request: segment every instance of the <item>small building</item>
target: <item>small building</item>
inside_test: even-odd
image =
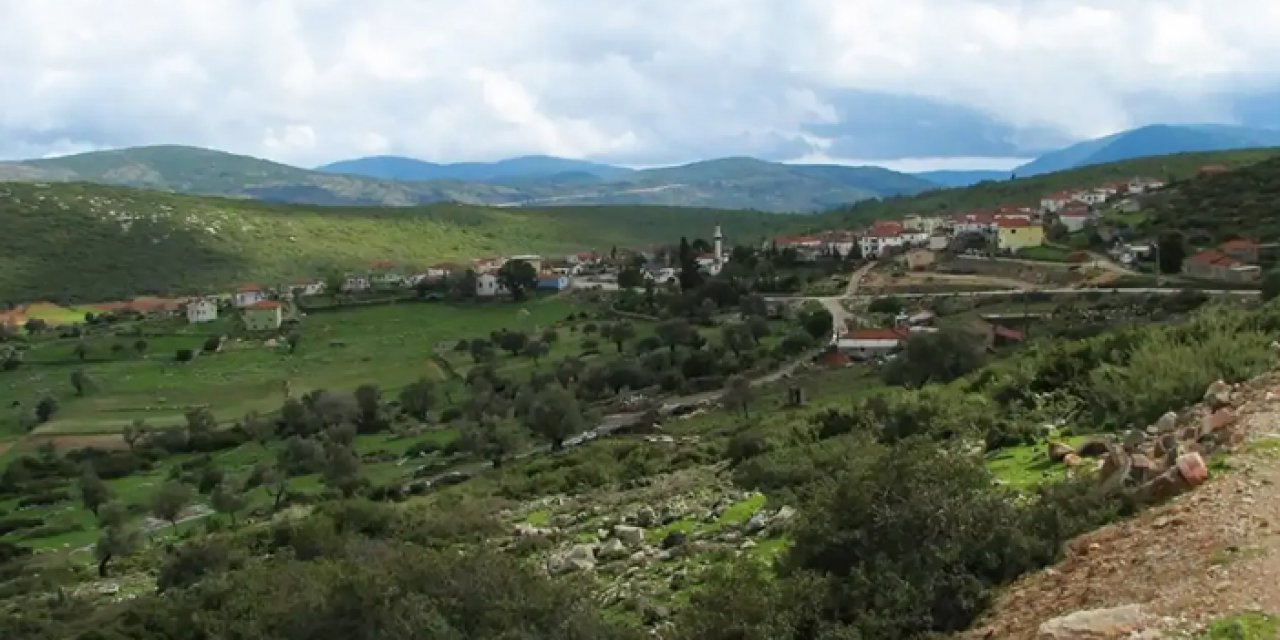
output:
[[[950,243],[950,239],[946,232],[942,230],[936,230],[929,238],[927,245],[927,248],[932,251],[942,251],[947,249]]]
[[[1127,189],[1128,193],[1133,194],[1140,194],[1163,188],[1165,184],[1162,180],[1148,177],[1135,177],[1128,182]]]
[[[903,257],[905,264],[909,270],[923,270],[933,266],[936,262],[936,253],[927,249],[913,249],[906,252]]]
[[[525,255],[518,255],[509,257],[503,262],[518,261],[522,261],[528,263],[533,267],[534,271],[539,273],[543,271],[543,258],[539,255],[527,254]]]
[[[909,214],[903,218],[903,225],[905,230],[922,232],[927,235],[931,235],[943,229],[947,226],[947,222],[944,218],[937,216],[924,216],[917,214]]]
[[[1190,277],[1234,283],[1252,283],[1261,279],[1261,269],[1256,265],[1251,265],[1229,256],[1218,250],[1212,249],[1203,251],[1183,260],[1182,272]]]
[[[997,249],[1001,251],[1015,252],[1025,248],[1044,245],[1044,231],[1042,226],[1032,224],[1026,220],[1019,218],[1002,218],[997,223]]]
[[[217,320],[218,314],[218,306],[216,300],[209,298],[199,298],[190,300],[186,306],[186,314],[189,323],[194,324],[209,322]]]
[[[280,302],[268,300],[262,300],[243,309],[242,316],[246,330],[253,332],[277,331],[283,323],[283,306]]]
[[[1079,209],[1068,209],[1061,212],[1057,215],[1058,221],[1071,233],[1078,232],[1084,230],[1088,222],[1093,219],[1091,214],[1088,211]]]
[[[476,295],[479,297],[494,297],[502,295],[509,295],[510,291],[502,284],[494,273],[485,272],[476,276]]]
[[[1257,263],[1259,260],[1259,247],[1254,241],[1247,239],[1235,239],[1223,243],[1219,246],[1219,250],[1224,254],[1239,261],[1247,263]]]
[[[246,283],[240,287],[234,295],[234,303],[237,308],[246,308],[260,301],[266,299],[266,292],[262,287],[256,284]]]
[[[372,288],[372,284],[369,278],[364,276],[347,276],[341,288],[345,292],[356,292],[367,291]]]
[[[864,259],[874,259],[882,257],[894,249],[904,246],[906,241],[900,229],[889,227],[875,228],[859,239],[859,243],[861,254]]]
[[[899,328],[885,328],[881,329],[858,329],[839,335],[836,344],[838,351],[857,360],[865,360],[890,354],[900,349],[909,334],[907,330]]]
[[[550,273],[543,274],[538,277],[536,288],[543,291],[563,291],[568,289],[571,284],[571,280],[569,276],[560,274]]]

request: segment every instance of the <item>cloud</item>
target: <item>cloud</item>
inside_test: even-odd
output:
[[[370,153],[398,153],[434,160],[490,159],[524,153],[546,153],[640,164],[675,162],[722,155],[861,157],[1015,155],[1070,139],[1099,135],[1154,120],[1234,121],[1275,111],[1256,106],[1280,84],[1280,3],[1263,0],[1086,0],[618,0],[592,3],[573,0],[273,0],[61,0],[57,2],[0,1],[0,157],[18,157],[137,144],[180,143],[213,147],[306,165]]]

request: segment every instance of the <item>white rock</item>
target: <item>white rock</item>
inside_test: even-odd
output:
[[[1157,431],[1162,433],[1172,431],[1176,428],[1176,424],[1178,416],[1175,412],[1170,411],[1162,415],[1155,424]]]
[[[548,569],[551,574],[556,575],[581,571],[589,571],[594,569],[596,563],[593,545],[579,544],[562,553],[554,555],[548,560]]]
[[[603,544],[599,551],[598,556],[604,560],[612,560],[624,558],[628,556],[628,552],[622,541],[617,538],[611,538]]]
[[[628,547],[633,549],[638,548],[644,545],[644,538],[645,530],[639,527],[624,525],[615,525],[613,532],[615,537]]]
[[[1139,605],[1132,604],[1113,608],[1079,611],[1046,621],[1039,627],[1038,636],[1039,640],[1117,640],[1143,630],[1146,620],[1146,616]]]

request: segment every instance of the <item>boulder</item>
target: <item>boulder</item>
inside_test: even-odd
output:
[[[1165,433],[1156,439],[1153,449],[1153,455],[1160,460],[1166,458],[1169,453],[1173,452],[1175,459],[1178,446],[1176,436],[1172,433]]]
[[[634,519],[635,523],[641,527],[648,527],[652,526],[656,520],[656,515],[653,509],[646,505],[640,507],[636,512]]]
[[[1077,453],[1083,457],[1095,458],[1104,456],[1108,453],[1109,447],[1106,442],[1099,440],[1091,440],[1081,445]]]
[[[527,538],[550,537],[556,532],[552,529],[538,527],[524,523],[515,526],[516,536],[523,538]]]
[[[769,518],[763,509],[754,513],[744,526],[744,530],[748,533],[756,533],[764,530],[769,525]]]
[[[1173,467],[1156,477],[1140,486],[1133,494],[1134,499],[1141,504],[1156,504],[1172,498],[1190,488],[1179,472],[1177,468]]]
[[[613,532],[614,536],[630,549],[638,548],[644,546],[644,536],[645,532],[643,528],[625,525],[615,525]]]
[[[601,560],[616,560],[628,557],[628,550],[621,540],[617,538],[611,538],[602,545],[597,555]]]
[[[1100,485],[1107,489],[1118,488],[1123,485],[1124,481],[1129,475],[1132,462],[1130,455],[1121,447],[1112,445],[1100,468],[1098,475]]]
[[[1065,456],[1061,462],[1068,468],[1077,468],[1083,464],[1083,460],[1079,455],[1072,453]]]
[[[773,517],[773,523],[783,523],[791,521],[797,514],[797,510],[788,505],[784,505],[777,510]]]
[[[661,545],[663,549],[671,549],[685,545],[686,539],[686,534],[679,531],[673,531],[666,536],[662,541]]]
[[[1142,631],[1148,619],[1139,605],[1126,605],[1114,608],[1079,611],[1043,622],[1038,631],[1038,640],[1117,640],[1128,637],[1134,633]]]
[[[1204,395],[1204,403],[1208,405],[1211,410],[1215,410],[1231,405],[1231,386],[1221,380],[1217,380],[1209,386]]]
[[[1164,468],[1144,454],[1136,453],[1131,456],[1131,461],[1129,475],[1130,480],[1136,483],[1141,484],[1153,479],[1162,473]]]
[[[1176,459],[1176,468],[1187,484],[1193,487],[1201,484],[1208,479],[1209,475],[1208,469],[1200,455],[1196,453],[1188,453],[1180,456]]]
[[[1237,418],[1235,413],[1229,408],[1220,408],[1209,414],[1204,417],[1199,435],[1207,435],[1228,429],[1236,424]]]
[[[1175,430],[1178,416],[1175,412],[1170,411],[1161,416],[1154,425],[1158,433],[1169,433]]]
[[[585,544],[578,544],[571,547],[566,551],[549,557],[547,568],[552,575],[559,575],[576,572],[594,570],[596,563],[593,545]]]
[[[1126,452],[1132,453],[1138,450],[1146,442],[1147,436],[1144,430],[1138,429],[1133,429],[1127,433],[1123,441],[1123,445]]]
[[[1050,442],[1048,446],[1048,455],[1051,461],[1056,462],[1061,462],[1067,455],[1074,454],[1075,450],[1070,446],[1064,443],[1056,442]]]

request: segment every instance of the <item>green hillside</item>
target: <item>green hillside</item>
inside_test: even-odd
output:
[[[937,190],[916,196],[864,202],[812,218],[814,227],[857,226],[878,219],[897,217],[910,213],[929,215],[948,215],[976,209],[992,208],[1007,204],[1019,204],[1036,207],[1043,195],[1071,188],[1085,188],[1142,176],[1161,178],[1168,182],[1186,179],[1194,176],[1199,168],[1207,164],[1220,164],[1231,168],[1248,166],[1280,155],[1280,149],[1268,148],[1217,152],[1195,153],[1143,158],[1085,167],[1062,172],[1008,181],[986,182],[962,189]]]
[[[543,252],[550,254],[674,242],[682,235],[706,237],[718,222],[734,240],[755,242],[796,218],[757,213],[651,207],[568,207],[549,209],[499,209],[453,204],[408,208],[309,207],[192,196],[79,183],[48,184],[0,183],[0,274],[0,301],[13,302],[46,299],[62,302],[109,300],[145,294],[177,294],[222,289],[244,280],[270,282],[314,278],[335,267],[361,269],[386,259],[411,266],[504,253]]]
[[[1220,174],[1203,176],[1178,184],[1154,197],[1148,203],[1145,226],[1149,230],[1173,229],[1183,231],[1198,243],[1208,244],[1243,236],[1266,242],[1280,242],[1280,162],[1280,158],[1273,158],[1251,166]]]

